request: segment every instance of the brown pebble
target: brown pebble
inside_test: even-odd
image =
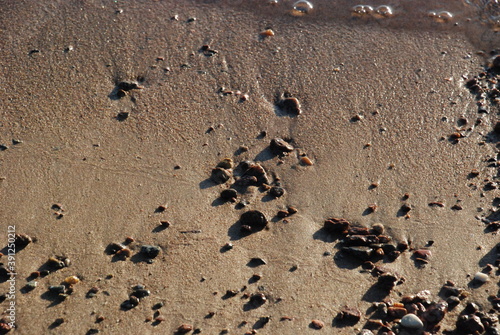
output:
[[[125,243],[129,244],[130,243],[134,242],[135,240],[135,239],[129,236],[125,238]]]
[[[367,207],[366,212],[371,213],[375,212],[377,210],[378,206],[375,204],[371,204]]]
[[[273,36],[275,35],[274,31],[270,29],[267,29],[263,31],[260,34],[260,36],[264,37],[268,37]]]
[[[427,260],[428,259],[432,256],[432,252],[430,250],[426,249],[417,249],[419,250],[415,250],[414,253],[415,257],[420,258],[418,259],[423,259]]]
[[[300,103],[298,99],[291,97],[287,97],[283,99],[278,103],[278,107],[286,113],[289,114],[297,116],[301,114],[302,112]]]
[[[167,228],[171,226],[171,223],[170,222],[166,220],[162,220],[161,222],[160,220],[160,223],[162,227]]]
[[[295,207],[291,206],[290,207],[289,205],[288,210],[289,215],[292,215],[298,212],[298,211]]]
[[[128,258],[129,256],[130,258],[132,253],[131,250],[127,248],[124,248],[116,252],[116,256]]]
[[[454,205],[450,208],[453,210],[462,210],[463,208],[461,205],[457,204]]]
[[[271,140],[270,144],[270,148],[274,153],[278,154],[282,153],[291,152],[295,149],[294,148],[291,144],[280,138],[275,138]]]
[[[315,329],[322,329],[324,326],[324,322],[323,322],[320,320],[319,320],[316,319],[311,321],[311,327]]]
[[[155,318],[155,322],[160,323],[164,321],[165,321],[165,317],[163,316],[159,316]]]
[[[301,156],[300,162],[302,165],[307,166],[312,166],[314,164],[312,160],[308,157],[307,156],[303,156],[302,158]]]
[[[294,317],[288,316],[282,316],[280,319],[280,321],[293,321],[294,319]]]
[[[101,315],[96,318],[96,323],[97,323],[101,322],[105,320],[105,317]]]
[[[193,326],[188,324],[182,324],[182,325],[178,327],[177,332],[181,334],[184,334],[189,332],[193,330]]]
[[[151,322],[153,319],[153,317],[149,316],[147,318],[146,316],[145,322]]]
[[[430,202],[428,205],[428,206],[433,207],[444,207],[444,203],[442,202]]]
[[[357,308],[347,307],[349,306],[344,306],[340,312],[338,313],[337,318],[342,321],[349,324],[353,324],[358,323],[361,317],[361,313]]]

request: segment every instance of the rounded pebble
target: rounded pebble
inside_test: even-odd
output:
[[[482,272],[477,272],[474,276],[474,280],[478,282],[483,283],[487,282],[489,280],[489,276],[486,274]]]
[[[324,326],[324,322],[320,321],[322,320],[316,320],[316,319],[311,321],[311,327],[315,329],[322,329]]]
[[[182,324],[182,325],[178,327],[177,332],[181,334],[184,334],[189,332],[193,330],[193,326],[188,324]]]
[[[401,325],[406,328],[415,329],[420,329],[424,327],[423,323],[415,314],[409,313],[404,316],[401,320]]]
[[[261,230],[266,227],[268,221],[262,212],[255,210],[251,210],[246,212],[241,215],[240,220],[242,226],[248,226],[250,227],[252,231],[256,231]]]

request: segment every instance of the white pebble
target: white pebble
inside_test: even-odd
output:
[[[474,277],[474,280],[479,282],[483,283],[487,282],[489,278],[487,274],[481,272],[477,272]]]
[[[400,322],[403,327],[413,329],[420,329],[424,327],[423,323],[415,314],[409,313],[402,317],[401,322]]]

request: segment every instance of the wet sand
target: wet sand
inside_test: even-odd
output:
[[[271,320],[257,331],[264,334],[302,334],[318,332],[308,326],[314,318],[326,323],[323,333],[356,335],[370,317],[371,303],[429,290],[434,301],[447,279],[471,294],[441,322],[441,332],[454,330],[457,317],[469,301],[479,304],[485,312],[493,308],[487,297],[500,294],[496,272],[479,288],[469,287],[474,274],[496,259],[494,247],[499,241],[476,216],[486,217],[491,213],[498,190],[484,191],[484,186],[498,174],[487,160],[497,155],[496,143],[486,137],[497,120],[497,107],[489,107],[489,114],[479,114],[474,97],[465,86],[465,79],[481,73],[486,59],[476,52],[495,42],[488,37],[473,40],[459,25],[456,30],[432,23],[421,29],[398,29],[378,20],[332,20],[295,17],[243,6],[185,1],[118,2],[98,1],[5,2],[0,11],[2,84],[0,140],[7,148],[0,152],[2,246],[7,244],[7,225],[15,225],[17,232],[37,239],[16,254],[16,334],[84,334],[95,328],[103,334],[169,334],[185,323],[201,329],[201,334],[242,334],[262,325],[262,316]],[[403,252],[396,261],[382,264],[407,278],[386,296],[373,288],[377,280],[339,250],[339,240],[322,229],[324,220],[333,216],[367,227],[380,221],[394,241],[410,241],[414,248],[428,247],[433,253],[425,267],[412,259],[412,251]],[[228,185],[217,185],[209,180],[212,168],[224,158],[259,161],[270,176],[279,177],[286,194],[271,201],[263,190],[253,186],[237,197],[250,203],[242,210],[216,199]],[[110,243],[123,243],[128,236],[135,240],[129,246],[135,256],[144,244],[160,246],[162,250],[150,265],[138,256],[120,261],[105,252]],[[69,257],[71,265],[36,280],[39,285],[31,292],[20,293],[32,271],[39,270],[51,255]],[[237,220],[248,209],[262,211],[270,221],[266,230],[242,237]],[[282,114],[275,104],[277,96],[288,91],[301,102],[302,114],[296,117]],[[345,304],[362,311],[361,322],[349,327],[338,327],[334,317]],[[65,300],[46,292],[48,288],[75,274],[81,280]],[[152,293],[129,311],[119,309],[137,283],[145,286]],[[272,154],[267,147],[274,136],[288,139],[296,150],[282,158]],[[250,308],[244,294],[264,293],[268,301],[258,308]],[[121,99],[116,93],[120,81],[137,81],[142,88],[129,90]],[[166,319],[160,323],[145,322],[158,302],[166,303],[158,312]],[[299,210],[285,220],[270,220],[289,205]],[[262,257],[267,264],[256,267],[247,266],[252,257]],[[314,163],[311,167],[300,164],[300,154],[306,154]],[[465,136],[454,143],[448,139],[457,129]],[[64,217],[58,218],[52,204],[62,204]],[[224,91],[238,91],[249,95],[247,101]],[[406,217],[399,212],[403,203],[413,207]],[[258,34],[269,27],[276,35],[263,38]],[[370,203],[378,205],[374,214],[365,212]],[[86,297],[92,287],[100,288],[95,297]],[[255,273],[263,275],[259,282],[248,281]],[[172,223],[167,229],[160,229],[161,219]],[[223,253],[220,248],[230,242],[234,248]],[[8,281],[0,284],[0,294],[8,290]],[[467,178],[474,168],[480,173],[476,178]],[[233,297],[225,296],[227,290],[240,291]],[[65,318],[59,327],[52,323],[58,318]],[[443,207],[428,205],[432,202],[443,202]],[[217,53],[202,50],[206,44]],[[459,203],[463,210],[450,209]],[[279,321],[288,315],[292,321]],[[0,307],[8,308],[8,299]]]

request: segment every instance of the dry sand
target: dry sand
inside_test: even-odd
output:
[[[494,43],[486,32],[479,40],[474,29],[429,23],[404,19],[434,8],[430,6],[410,13],[399,5],[399,26],[406,21],[406,29],[376,20],[329,19],[327,11],[298,19],[285,12],[286,2],[273,9],[258,9],[254,2],[225,4],[214,1],[43,1],[2,1],[0,5],[1,52],[0,140],[9,147],[0,153],[1,220],[0,244],[7,245],[7,225],[37,240],[16,254],[16,329],[13,334],[84,334],[95,328],[103,334],[172,334],[183,322],[201,329],[201,334],[243,334],[258,325],[259,317],[271,317],[258,334],[304,334],[318,332],[309,327],[311,320],[320,319],[327,325],[320,332],[332,334],[356,334],[370,316],[367,312],[373,302],[429,290],[436,301],[442,285],[449,279],[471,294],[442,321],[442,330],[453,330],[458,316],[468,301],[479,303],[486,312],[492,308],[488,295],[498,295],[498,275],[479,288],[468,288],[473,274],[495,260],[494,249],[499,236],[485,231],[485,224],[474,217],[486,216],[498,191],[482,191],[487,178],[493,179],[498,172],[485,161],[498,153],[494,143],[481,143],[496,121],[497,109],[480,115],[462,76],[470,77],[481,72],[485,59],[475,52]],[[336,240],[322,230],[324,219],[338,216],[367,227],[381,221],[395,241],[409,240],[417,249],[434,240],[430,263],[419,268],[408,251],[387,266],[407,278],[386,297],[371,288],[378,280],[338,252]],[[216,201],[223,186],[209,182],[211,169],[223,158],[260,161],[270,175],[278,175],[286,192],[283,197],[270,201],[256,188],[238,197],[250,201],[246,209],[236,209],[235,204]],[[247,209],[261,210],[269,219],[291,204],[299,211],[287,220],[270,221],[268,229],[240,239],[236,222]],[[134,260],[116,261],[104,251],[111,242],[120,243],[130,236],[134,255],[142,244],[161,245],[162,253],[150,264]],[[29,293],[20,292],[31,272],[38,270],[52,256],[68,256],[72,265],[37,280],[39,286]],[[276,95],[289,91],[301,102],[303,114],[298,117],[283,116],[275,108]],[[69,297],[62,301],[46,293],[49,285],[56,285],[72,274],[82,279]],[[337,328],[334,318],[344,304],[362,310],[362,320],[353,327]],[[281,159],[266,150],[272,137],[291,138],[296,151]],[[122,311],[119,307],[138,283],[152,292],[130,311]],[[113,95],[118,81],[141,79],[143,87],[120,99]],[[243,293],[265,293],[269,301],[259,308],[247,310]],[[468,119],[464,136],[456,145],[448,141],[460,117]],[[157,325],[145,321],[158,301],[166,304],[159,310],[165,321]],[[220,87],[249,94],[248,101],[241,102],[237,96],[220,94]],[[268,264],[253,268],[246,266],[251,257],[262,257]],[[404,202],[413,206],[409,218],[396,215]],[[62,203],[65,216],[57,220],[52,204]],[[299,165],[300,152],[313,159],[314,166]],[[224,300],[225,291],[245,288],[245,292]],[[272,28],[276,36],[259,39],[259,31]],[[219,52],[211,56],[199,49],[206,44]],[[364,215],[366,207],[374,202],[378,207],[374,214]],[[85,296],[94,285],[100,289],[95,298]],[[158,229],[161,219],[171,221],[169,229]],[[263,275],[257,283],[248,283],[254,272]],[[235,248],[221,253],[220,248],[229,241]],[[466,178],[473,169],[480,171],[477,179]],[[444,202],[444,208],[427,206],[432,201]],[[122,122],[115,117],[122,112],[130,113]],[[64,324],[50,327],[57,318],[64,318]],[[158,206],[167,204],[164,213],[154,213]],[[247,152],[236,154],[241,145],[249,147]],[[0,292],[8,291],[8,282],[2,282]],[[294,317],[293,321],[279,321],[282,316]],[[450,209],[458,202],[464,210]],[[348,13],[346,2],[340,8]],[[484,121],[475,127],[477,117]],[[368,189],[376,181],[379,187]],[[0,307],[8,308],[8,299]]]

